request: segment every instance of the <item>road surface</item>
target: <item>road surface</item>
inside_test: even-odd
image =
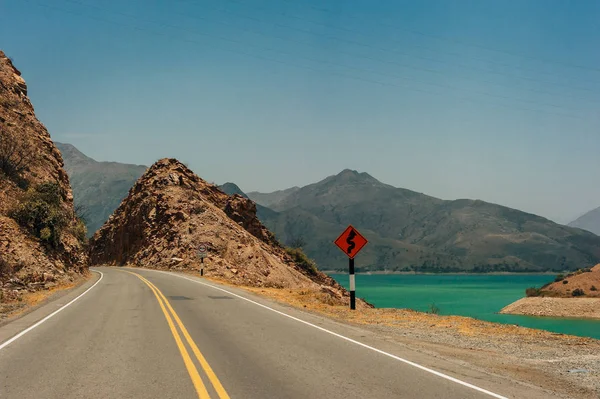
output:
[[[178,274],[139,269],[100,267],[96,276],[83,286],[21,318],[0,328],[0,398],[58,398],[222,398],[264,399],[269,398],[326,398],[330,399],[369,398],[492,398],[510,397],[549,398],[548,393],[499,376],[491,375],[431,356],[407,349],[365,330],[306,313],[247,293],[239,289],[220,286],[202,279]]]

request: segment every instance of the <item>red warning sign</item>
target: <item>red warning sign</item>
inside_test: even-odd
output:
[[[353,259],[368,242],[352,225],[347,226],[349,227],[333,242],[350,258]]]

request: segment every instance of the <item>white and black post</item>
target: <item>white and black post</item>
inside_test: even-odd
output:
[[[202,257],[201,260],[201,268],[200,273],[202,277],[204,274],[204,257]]]
[[[354,258],[349,258],[349,271],[350,293],[350,308],[351,310],[355,310],[355,273],[354,262]]]

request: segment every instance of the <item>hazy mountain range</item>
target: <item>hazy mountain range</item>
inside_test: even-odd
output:
[[[576,227],[587,230],[596,234],[600,236],[600,207],[595,209],[588,212],[574,221],[568,224],[569,226]]]
[[[345,170],[319,182],[303,187],[295,187],[270,193],[244,192],[234,183],[226,183],[219,187],[228,194],[239,194],[256,202],[258,218],[286,245],[302,243],[305,250],[324,270],[346,269],[347,265],[346,257],[332,242],[348,224],[353,224],[370,242],[356,259],[359,270],[472,271],[529,271],[574,269],[600,263],[600,237],[580,229],[557,224],[545,218],[487,202],[466,199],[447,201],[383,183],[366,173]],[[144,166],[95,161],[78,151],[74,146],[56,143],[64,156],[66,168],[71,177],[75,202],[87,208],[89,229],[93,234],[117,207],[135,181],[146,170]]]
[[[346,267],[344,255],[331,243],[348,224],[352,224],[371,241],[357,259],[357,265],[363,269],[380,269],[432,271],[556,270],[569,269],[595,264],[600,258],[600,237],[583,230],[560,225],[542,217],[482,201],[465,199],[447,201],[382,183],[368,174],[345,170],[339,174],[307,186],[268,194],[248,193],[251,199],[265,204],[278,213],[262,220],[281,241],[288,243],[300,239],[306,242],[305,249],[323,268],[341,269]]]

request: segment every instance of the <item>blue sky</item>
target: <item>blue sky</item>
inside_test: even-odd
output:
[[[600,204],[600,185],[596,182],[600,167],[600,1],[456,1],[178,0],[170,1],[21,0],[0,2],[0,46],[22,71],[37,114],[57,141],[69,142],[96,159],[149,165],[161,157],[177,157],[205,179],[219,183],[234,181],[245,191],[268,191],[312,183],[346,168],[367,172],[386,183],[446,199],[478,198],[535,213],[565,223]]]

